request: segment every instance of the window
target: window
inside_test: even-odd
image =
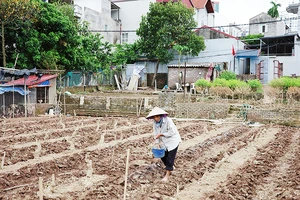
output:
[[[122,33],[122,44],[127,43],[128,43],[128,33]]]
[[[259,32],[261,33],[265,33],[268,32],[267,25],[260,25],[259,30],[260,28]]]

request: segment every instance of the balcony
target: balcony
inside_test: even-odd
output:
[[[81,18],[83,13],[83,8],[81,6],[74,4],[74,13],[75,17]]]

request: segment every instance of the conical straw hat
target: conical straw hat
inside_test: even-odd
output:
[[[158,107],[154,107],[152,111],[150,112],[146,118],[147,119],[151,118],[158,115],[164,115],[164,114],[168,115],[168,113],[162,109]]]

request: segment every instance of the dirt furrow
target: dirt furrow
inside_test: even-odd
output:
[[[181,190],[183,190],[185,186],[190,184],[192,181],[200,179],[205,172],[215,168],[217,162],[223,159],[225,151],[232,154],[232,148],[237,145],[241,146],[240,141],[246,140],[251,135],[255,134],[256,130],[253,130],[248,127],[235,127],[233,126],[229,128],[224,128],[217,132],[214,130],[206,134],[212,136],[206,138],[205,134],[203,134],[187,141],[186,142],[192,146],[185,145],[181,148],[178,154],[178,158],[176,160],[176,168],[168,184],[165,184],[160,181],[163,176],[164,170],[154,164],[146,168],[142,171],[138,169],[131,174],[131,180],[134,186],[130,189],[130,199],[145,199],[166,198],[166,196],[172,196]],[[201,140],[201,135],[205,139]],[[164,190],[160,189],[164,186]]]
[[[276,167],[274,163],[282,156],[283,156],[285,151],[291,143],[292,133],[289,131],[280,129],[276,131],[275,139],[271,141],[267,144],[257,149],[257,155],[247,162],[242,166],[233,174],[229,174],[227,179],[223,186],[216,189],[216,191],[212,191],[205,196],[205,198],[214,199],[222,198],[227,199],[233,198],[236,199],[252,199],[256,195],[257,187],[261,184],[263,184],[263,180],[270,175],[271,171]],[[270,131],[273,129],[269,129]]]
[[[292,142],[286,150],[283,156],[273,164],[277,167],[271,171],[270,175],[263,180],[263,184],[262,184],[257,187],[257,193],[254,199],[270,199],[268,200],[277,199],[290,198],[292,197],[288,195],[292,193],[293,188],[289,187],[285,187],[287,186],[286,182],[288,181],[288,174],[291,170],[295,164],[293,161],[298,156],[296,156],[298,151],[299,153],[300,132],[294,132],[293,130],[289,130],[293,133],[293,136],[291,140]],[[288,194],[287,196],[285,195]]]
[[[218,163],[218,167],[211,170],[211,172],[205,173],[201,179],[197,181],[195,181],[183,190],[178,194],[177,193],[176,198],[183,200],[192,200],[206,199],[205,194],[208,192],[212,192],[218,188],[219,184],[227,179],[227,176],[233,173],[247,161],[252,159],[256,154],[258,149],[262,147],[267,144],[275,138],[275,133],[280,130],[276,128],[271,128],[273,129],[269,129],[262,134],[261,134],[252,141],[248,143],[246,147],[241,149],[233,154],[229,155]],[[193,191],[192,193],[189,191]]]

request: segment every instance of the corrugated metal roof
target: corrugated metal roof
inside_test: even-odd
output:
[[[48,80],[55,78],[59,75],[56,74],[52,75],[47,74],[43,75],[40,79],[38,76],[34,75],[30,75],[26,80],[26,85],[29,86],[37,85]],[[5,84],[6,86],[19,85],[24,85],[24,78],[21,78],[14,81],[11,81]]]
[[[172,68],[185,67],[208,67],[206,68],[210,67],[211,63],[209,62],[206,62],[202,63],[186,63],[186,66],[185,64],[175,65],[177,64],[167,65],[168,68]]]
[[[252,49],[250,50],[238,50],[236,53],[236,57],[239,58],[245,58],[258,57],[260,54],[260,50]]]

